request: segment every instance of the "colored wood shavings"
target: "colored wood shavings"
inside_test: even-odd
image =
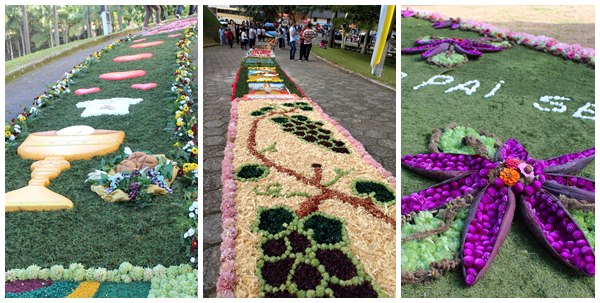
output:
[[[160,40],[156,41],[148,42],[144,43],[134,44],[130,46],[129,47],[129,48],[134,49],[145,48],[160,45],[164,43],[164,41]]]
[[[156,87],[157,85],[158,84],[152,82],[150,83],[140,83],[131,85],[131,88],[134,89],[146,90],[151,89]]]
[[[248,87],[249,89],[248,94],[274,95],[290,94],[290,93],[286,86],[282,83],[271,83],[257,82],[252,83],[248,83]]]
[[[147,71],[143,70],[131,70],[133,71],[116,72],[106,73],[99,76],[100,79],[104,80],[108,80],[117,81],[145,76]]]
[[[132,43],[138,43],[143,42],[147,40],[147,38],[140,38],[142,39],[133,40]]]
[[[283,81],[278,75],[276,68],[272,68],[250,69],[248,71],[248,78],[247,82],[283,82]]]
[[[79,96],[99,92],[101,91],[101,89],[97,87],[92,87],[94,88],[83,89],[85,88],[79,89],[77,89],[74,93]]]
[[[154,55],[151,53],[140,53],[140,54],[121,56],[117,57],[112,60],[114,62],[129,62],[134,61],[151,58]]]
[[[79,285],[71,294],[66,297],[69,298],[93,298],[98,289],[101,283],[97,282],[87,282],[87,281],[79,284]]]
[[[394,297],[396,288],[395,245],[395,178],[370,156],[360,143],[309,98],[290,99],[238,99],[233,100],[223,169],[223,243],[221,247],[221,275],[217,284],[218,297]]]

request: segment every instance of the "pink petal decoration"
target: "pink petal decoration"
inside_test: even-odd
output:
[[[160,40],[156,41],[155,41],[144,43],[134,44],[130,46],[129,47],[129,48],[134,49],[150,47],[159,45],[164,43],[164,41]]]
[[[79,96],[99,92],[101,91],[101,89],[97,87],[93,87],[91,88],[85,88],[77,89],[74,93]]]
[[[146,71],[144,70],[131,70],[133,71],[116,72],[106,73],[99,76],[100,79],[107,80],[111,80],[116,81],[128,79],[140,77],[146,75]]]
[[[131,88],[134,89],[146,90],[151,89],[156,87],[158,85],[155,83],[143,83],[145,84],[137,83],[139,84],[135,84],[131,85]]]
[[[137,43],[142,42],[147,40],[147,38],[140,38],[142,39],[133,40],[132,43]]]
[[[117,57],[112,60],[114,62],[127,62],[134,61],[138,60],[151,58],[154,55],[151,53],[142,53],[138,54],[125,56],[121,56]]]
[[[176,33],[178,34],[171,34],[166,37],[171,38],[177,37],[183,35],[180,33]]]

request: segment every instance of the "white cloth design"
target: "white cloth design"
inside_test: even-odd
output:
[[[112,98],[110,99],[95,99],[93,100],[80,102],[76,104],[76,108],[86,108],[81,115],[81,117],[87,117],[105,115],[124,115],[129,114],[129,105],[138,104],[144,100],[140,98]]]

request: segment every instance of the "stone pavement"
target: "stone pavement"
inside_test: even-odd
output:
[[[314,57],[309,58],[310,62],[290,61],[288,50],[276,51],[278,63],[305,93],[309,97],[316,101],[331,117],[337,121],[365,146],[366,150],[387,169],[395,173],[396,166],[395,159],[396,146],[395,137],[395,125],[396,105],[395,92],[345,72]],[[220,205],[221,199],[221,164],[226,141],[226,134],[229,118],[231,87],[245,51],[218,46],[204,49],[203,60],[204,64],[203,109],[204,178],[203,211],[203,297],[216,297],[216,283],[219,273],[221,221]]]
[[[66,56],[46,64],[41,67],[18,78],[13,80],[5,86],[5,119],[7,121],[17,116],[24,108],[32,105],[33,99],[48,90],[48,86],[63,78],[65,72],[69,71],[73,67],[82,62],[90,55],[95,52],[100,50],[121,37],[119,36],[99,44],[92,46],[80,49]]]

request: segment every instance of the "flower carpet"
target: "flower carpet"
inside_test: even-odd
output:
[[[165,41],[142,50],[128,47],[135,44],[129,36],[96,53],[68,72],[47,91],[35,98],[33,104],[5,126],[6,192],[27,186],[33,170],[32,160],[26,160],[17,155],[17,149],[30,134],[42,132],[73,138],[103,129],[123,131],[125,138],[116,152],[82,160],[72,160],[64,171],[47,186],[49,191],[68,197],[73,203],[72,209],[48,211],[14,211],[6,213],[5,238],[6,297],[36,298],[97,297],[197,297],[198,280],[197,265],[198,252],[197,217],[198,151],[197,100],[194,57],[192,52],[197,34],[197,19],[189,18],[173,27],[173,31],[147,34],[144,42]],[[104,80],[100,75],[140,70],[145,72],[136,79]],[[145,52],[143,60],[112,60]],[[91,94],[74,94],[78,89],[100,88]],[[101,198],[112,194],[122,199]],[[182,34],[170,38],[169,33]]]
[[[351,134],[323,111],[316,102],[305,96],[302,92],[277,64],[274,58],[268,58],[273,64],[267,71],[280,79],[288,94],[255,94],[248,91],[250,75],[258,68],[263,68],[265,52],[251,50],[243,60],[233,87],[231,114],[222,169],[223,197],[221,207],[223,225],[220,276],[217,283],[217,296],[222,297],[394,297],[396,288],[395,244],[396,222],[395,214],[396,208],[395,177],[374,160]]]
[[[551,38],[497,28],[485,23],[448,17],[436,13],[404,10],[402,22],[402,129],[401,268],[402,297],[590,297],[594,296],[594,141],[594,50],[562,43]],[[451,123],[445,130],[436,129]]]

